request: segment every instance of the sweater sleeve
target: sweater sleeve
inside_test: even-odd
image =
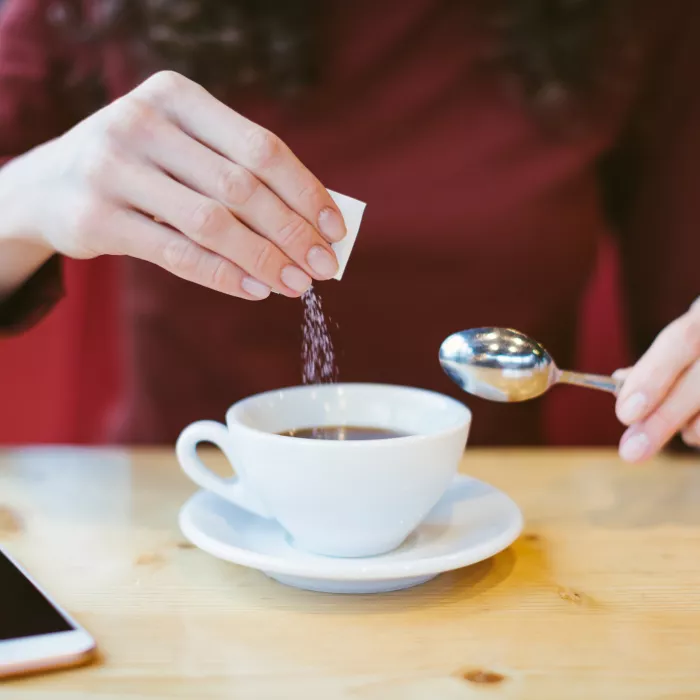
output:
[[[53,308],[63,295],[63,287],[60,260],[59,256],[53,256],[20,287],[0,303],[0,334],[16,334],[31,327],[37,323]]]

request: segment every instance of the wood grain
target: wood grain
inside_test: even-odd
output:
[[[103,658],[92,667],[0,684],[0,697],[31,699],[109,699],[202,698],[335,700],[449,700],[467,698],[688,700],[700,697],[700,460],[666,457],[644,467],[623,466],[611,451],[470,451],[462,469],[503,489],[521,505],[527,519],[526,531],[513,547],[490,561],[442,576],[414,590],[374,596],[331,596],[288,589],[259,573],[216,560],[185,543],[177,527],[176,512],[194,488],[182,475],[171,451],[153,450],[130,452],[44,448],[0,453],[0,512],[4,513],[0,540],[96,637]]]

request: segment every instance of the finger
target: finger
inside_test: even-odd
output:
[[[173,180],[161,171],[142,163],[134,162],[122,162],[115,169],[111,183],[105,185],[112,194],[120,198],[131,206],[164,222],[181,232],[197,244],[236,264],[257,280],[290,296],[298,296],[309,288],[312,279],[295,265],[271,242],[253,232],[240,222],[222,205]]]
[[[683,428],[700,409],[700,362],[697,362],[685,372],[668,393],[665,399],[644,421],[634,425],[626,432],[621,441],[621,454],[624,459],[635,462],[647,459],[663,448],[670,439]]]
[[[143,83],[133,94],[163,109],[186,132],[232,161],[238,163],[256,175],[292,209],[314,226],[330,241],[339,241],[347,234],[343,218],[326,189],[301,162],[281,139],[218,101],[202,87],[178,74],[170,72],[161,72]]]
[[[113,241],[114,253],[128,255],[157,265],[181,278],[229,295],[249,300],[262,300],[269,296],[270,288],[246,273],[239,267],[222,257],[203,248],[181,234],[153,221],[140,213],[124,209],[115,209],[103,222],[106,237]]]
[[[241,166],[228,160],[194,140],[164,118],[162,126],[145,145],[146,155],[155,163],[185,184],[203,194],[222,203],[254,231],[266,237],[274,243],[312,277],[323,280],[332,278],[338,270],[338,263],[331,247],[308,221],[292,210],[252,173]]]
[[[628,366],[627,368],[622,368],[617,370],[613,372],[612,377],[613,379],[625,381],[629,376],[633,368]]]
[[[618,398],[623,390],[624,384],[632,371],[633,367],[628,367],[626,368],[622,368],[617,370],[612,373],[612,379],[618,382],[618,387],[615,393]]]
[[[700,448],[700,413],[691,419],[682,431],[681,434],[683,440],[689,447]]]
[[[643,420],[652,413],[661,402],[679,377],[700,355],[700,306],[694,306],[685,314],[665,328],[629,374],[620,393],[617,403],[617,415],[620,421],[627,425]]]

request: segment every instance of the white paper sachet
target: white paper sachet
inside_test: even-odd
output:
[[[343,240],[332,245],[338,261],[339,267],[338,271],[333,279],[340,280],[344,273],[359,231],[360,226],[366,203],[360,201],[345,195],[328,190],[329,193],[339,209],[345,222],[347,233]]]

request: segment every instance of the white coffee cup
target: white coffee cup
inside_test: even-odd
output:
[[[361,557],[382,554],[398,547],[426,516],[448,488],[458,468],[471,425],[471,413],[462,403],[434,392],[407,387],[373,384],[335,384],[295,387],[256,395],[234,404],[226,414],[227,425],[204,420],[188,426],[179,437],[176,448],[178,460],[186,474],[198,485],[261,517],[276,519],[292,538],[294,546],[318,554],[342,557]],[[306,428],[337,425],[371,427],[401,432],[407,436],[358,441],[326,440],[285,436],[278,433]],[[206,467],[196,454],[198,443],[211,442],[222,450],[235,470],[235,477],[223,479]]]

